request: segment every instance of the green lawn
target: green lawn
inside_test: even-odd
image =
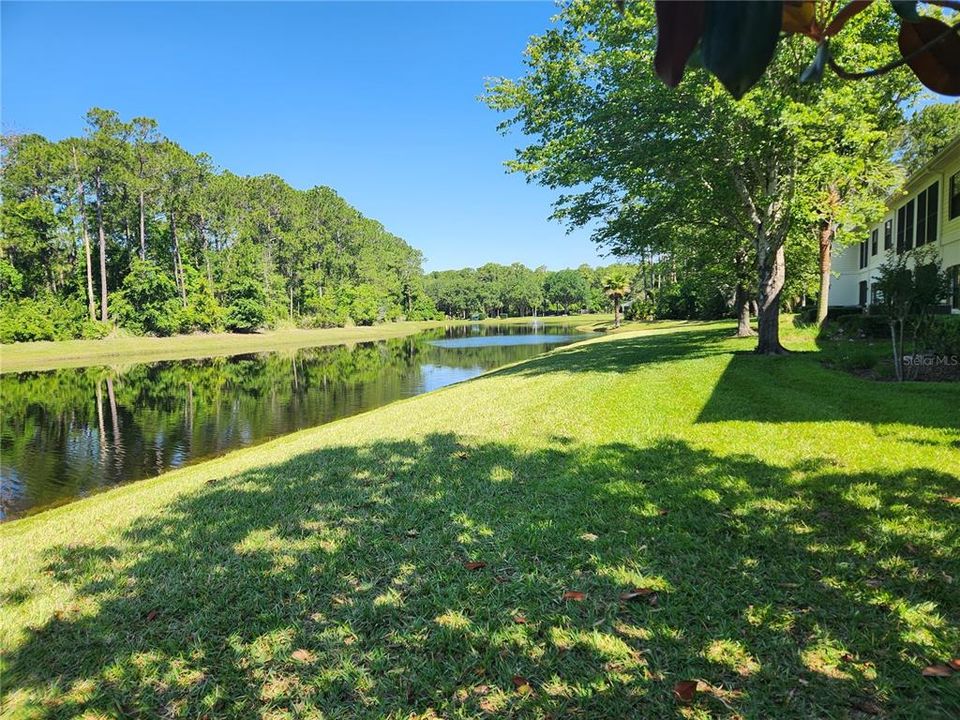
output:
[[[746,352],[755,341],[729,339],[729,324],[614,333],[452,387],[0,526],[4,711],[11,717],[460,718],[464,717],[613,718],[954,718],[960,716],[960,677],[923,677],[922,668],[960,656],[960,506],[949,499],[960,496],[960,385],[872,383],[822,366],[811,337],[797,333],[787,344],[805,352],[769,359]],[[674,685],[697,680],[699,690],[689,706],[673,698]],[[626,602],[619,597],[634,588],[648,593]],[[584,594],[582,601],[561,599],[570,590]]]

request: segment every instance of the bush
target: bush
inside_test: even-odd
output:
[[[950,316],[938,315],[930,318],[920,331],[918,342],[922,348],[928,352],[940,355],[960,355],[960,316]]]
[[[118,324],[137,333],[152,333],[163,336],[174,334],[180,330],[182,305],[179,299],[177,285],[154,261],[134,259],[130,271],[124,278],[121,290],[110,296],[111,311]]]
[[[0,308],[0,342],[6,343],[19,342],[65,340],[81,336],[85,324],[89,322],[84,304],[75,298],[64,299],[51,296],[42,296],[38,298],[26,298],[14,301],[5,301]]]
[[[859,313],[842,315],[832,323],[832,327],[850,337],[864,337],[882,339],[890,337],[889,321],[884,317],[876,315],[866,315]]]

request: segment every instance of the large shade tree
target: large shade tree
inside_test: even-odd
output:
[[[562,10],[554,27],[530,41],[526,57],[527,73],[519,79],[499,79],[488,84],[487,103],[509,114],[501,129],[516,128],[532,139],[507,166],[549,187],[567,189],[556,205],[555,216],[575,226],[595,225],[595,239],[624,255],[650,248],[669,249],[672,243],[696,242],[705,227],[729,235],[731,263],[743,241],[751,244],[757,271],[753,292],[759,305],[758,352],[774,354],[784,351],[779,339],[780,300],[786,277],[785,251],[798,197],[808,198],[836,180],[825,170],[813,183],[805,169],[828,148],[840,148],[847,139],[844,127],[853,126],[868,139],[901,121],[901,106],[919,87],[904,68],[856,85],[832,76],[815,86],[797,80],[808,60],[797,38],[784,40],[762,78],[739,102],[720,85],[695,69],[675,89],[668,88],[654,76],[653,63],[657,40],[653,9],[644,3],[630,4],[622,14],[603,2],[573,2]],[[883,61],[892,50],[897,27],[886,14],[867,10],[851,20],[842,38],[833,43],[833,56],[847,63]],[[839,167],[840,179],[848,178],[851,165]]]

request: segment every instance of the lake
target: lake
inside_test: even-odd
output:
[[[106,367],[102,366],[0,375],[2,418],[0,425],[0,519],[10,519],[59,505],[122,483],[154,476],[165,471],[302,429],[325,423],[471,378],[487,371],[587,337],[564,325],[474,325],[432,330],[401,339],[221,357]]]

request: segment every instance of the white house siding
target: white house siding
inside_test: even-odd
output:
[[[860,281],[867,281],[867,301],[869,305],[873,285],[879,267],[886,259],[890,251],[884,249],[884,233],[887,222],[891,223],[892,236],[891,241],[893,252],[897,247],[898,211],[912,201],[916,217],[917,197],[935,182],[939,184],[938,197],[937,229],[935,239],[927,244],[937,248],[944,269],[960,265],[960,216],[950,219],[949,214],[950,178],[957,175],[956,183],[960,186],[960,138],[957,138],[923,170],[910,180],[896,200],[890,202],[887,214],[877,223],[871,226],[863,236],[867,243],[868,262],[865,268],[860,268],[860,244],[856,243],[836,253],[833,262],[833,274],[830,291],[830,306],[835,307],[847,307],[860,305]],[[875,230],[878,234],[877,252],[872,252],[872,235]],[[917,218],[913,218],[914,237],[917,231]]]

